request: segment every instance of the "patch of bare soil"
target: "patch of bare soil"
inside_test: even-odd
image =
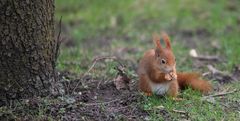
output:
[[[88,49],[90,49],[94,51],[96,51],[103,48],[110,48],[112,44],[113,41],[116,40],[126,41],[126,43],[129,39],[130,41],[130,37],[126,36],[120,36],[116,34],[116,30],[109,28],[105,29],[107,30],[102,30],[98,33],[102,33],[101,36],[91,37],[84,38],[81,43],[81,47]]]
[[[121,93],[112,88],[110,88],[114,86],[110,84],[105,87],[100,88],[97,93],[93,91],[85,94],[88,95],[89,100],[87,100],[83,107],[81,111],[85,117],[89,119],[100,120],[111,120],[115,119],[136,120],[144,119],[147,114],[144,110],[143,111],[138,103],[139,101],[139,97],[140,96],[135,93],[131,92],[125,93]],[[99,100],[96,99],[99,98]]]
[[[87,76],[83,79],[72,79],[76,76],[66,72],[60,73],[60,78],[61,82],[64,86],[65,94],[60,95],[56,96],[50,96],[42,98],[40,97],[34,97],[34,98],[15,101],[12,102],[10,107],[1,108],[0,115],[1,119],[12,120],[10,119],[25,120],[33,120],[37,118],[40,120],[48,120],[50,116],[55,120],[87,120],[85,121],[94,120],[144,120],[149,114],[142,108],[140,104],[144,97],[134,88],[118,90],[112,81],[105,82],[100,80],[95,80]]]
[[[170,33],[170,34],[176,38],[176,40],[181,42],[187,47],[192,48],[196,48],[200,46],[198,45],[209,45],[209,41],[210,42],[212,41],[208,39],[211,37],[211,34],[207,29],[203,28],[196,28],[198,29],[189,30],[191,29],[187,30],[180,30]]]
[[[75,116],[72,116],[79,119],[80,118],[86,120],[118,120],[122,119],[127,120],[142,120],[149,114],[145,111],[144,111],[140,105],[141,99],[142,101],[143,96],[138,93],[134,84],[132,84],[132,88],[120,90],[117,89],[116,86],[113,81],[104,82],[103,80],[95,80],[90,78],[86,80],[82,80],[81,82],[75,90],[74,94],[75,92],[74,98],[77,103],[81,108],[71,111],[69,112],[74,112],[75,110]],[[74,87],[72,88],[67,90],[74,90],[77,84],[75,83],[78,81],[73,81],[75,82],[69,85],[73,85],[67,87]],[[70,117],[67,119],[71,119]]]
[[[98,49],[101,48],[108,47],[110,46],[113,39],[115,39],[115,38],[114,36],[110,36],[109,34],[109,36],[105,35],[106,36],[102,36],[98,38],[86,38],[84,39],[82,44],[84,48],[93,49],[97,47]]]

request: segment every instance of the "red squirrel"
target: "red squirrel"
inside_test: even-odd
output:
[[[153,94],[159,95],[163,95],[167,94],[169,96],[174,98],[178,96],[179,88],[183,88],[187,86],[188,86],[195,90],[199,90],[201,92],[205,94],[211,91],[212,90],[212,86],[211,85],[208,81],[202,80],[199,74],[195,73],[191,73],[177,72],[176,69],[176,60],[172,50],[170,41],[169,37],[166,33],[162,32],[162,34],[161,34],[165,44],[165,47],[162,46],[160,42],[160,36],[156,34],[153,34],[153,41],[155,45],[155,49],[151,49],[145,52],[144,55],[140,61],[138,68],[139,82],[139,89],[145,93],[145,95],[150,96]]]

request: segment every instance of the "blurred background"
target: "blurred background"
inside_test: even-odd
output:
[[[184,0],[180,1],[176,0],[116,0],[56,0],[56,34],[59,30],[58,22],[62,15],[62,41],[61,52],[58,64],[58,69],[80,74],[86,71],[94,58],[101,56],[116,56],[127,65],[131,73],[135,73],[138,61],[146,50],[154,47],[151,36],[153,32],[165,31],[170,35],[174,52],[177,59],[177,69],[183,71],[188,71],[197,70],[203,72],[207,69],[206,65],[210,64],[220,69],[231,71],[234,66],[240,63],[240,32],[240,0],[201,0],[197,1],[189,0]],[[206,61],[200,62],[195,60],[189,56],[189,51],[194,48],[200,55],[210,55],[217,56],[223,61],[219,62]],[[98,64],[94,72],[94,76],[98,77],[103,74],[107,77],[114,74],[111,67],[115,64],[104,63],[106,64]]]

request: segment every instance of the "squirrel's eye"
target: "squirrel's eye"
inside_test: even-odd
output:
[[[161,62],[162,64],[166,64],[166,60],[162,59]]]

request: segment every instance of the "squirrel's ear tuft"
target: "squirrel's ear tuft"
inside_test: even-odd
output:
[[[155,43],[156,48],[161,49],[162,49],[160,42],[160,37],[157,33],[153,33],[152,37],[153,39],[154,45]]]
[[[163,32],[161,32],[161,34],[166,45],[166,48],[171,49],[171,46],[169,37],[167,33]]]

